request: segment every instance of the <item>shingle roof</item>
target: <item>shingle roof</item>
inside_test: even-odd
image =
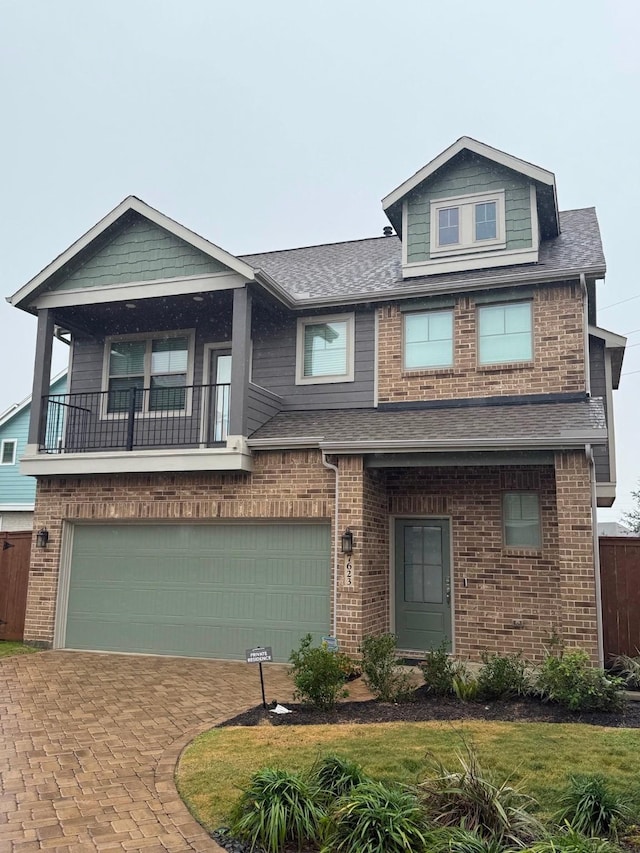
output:
[[[257,254],[244,255],[239,258],[255,268],[265,270],[295,301],[320,300],[334,298],[380,296],[404,289],[414,291],[421,285],[433,290],[459,283],[461,289],[473,282],[480,282],[497,279],[507,281],[528,272],[537,276],[547,271],[550,276],[568,270],[588,271],[596,268],[604,271],[605,262],[595,207],[560,212],[561,233],[559,237],[541,242],[538,263],[533,264],[403,279],[401,267],[401,241],[396,237],[382,237]]]
[[[542,446],[563,446],[588,442],[600,443],[606,440],[606,424],[603,403],[598,397],[586,401],[497,405],[399,411],[381,411],[377,409],[358,409],[323,411],[285,411],[275,416],[252,435],[249,442],[266,439],[281,441],[283,446],[297,439],[314,439],[309,444],[330,444],[369,442],[388,444],[399,442],[431,443],[445,445],[463,442],[471,448],[488,442],[497,444],[538,443]]]

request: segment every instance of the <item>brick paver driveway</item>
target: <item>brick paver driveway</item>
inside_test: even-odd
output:
[[[0,660],[0,852],[13,853],[47,849],[67,853],[90,851],[211,851],[220,849],[193,820],[178,797],[173,782],[173,770],[180,751],[196,732],[261,700],[257,666],[228,662],[51,651]],[[267,699],[289,700],[292,688],[283,666],[266,667]]]

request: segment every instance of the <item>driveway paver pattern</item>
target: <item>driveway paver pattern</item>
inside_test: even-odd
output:
[[[182,748],[199,732],[261,701],[258,666],[235,662],[55,651],[0,659],[0,852],[5,853],[28,853],[45,850],[67,853],[138,851],[153,853],[221,850],[188,813],[176,791],[172,774]],[[291,699],[291,682],[283,665],[265,666],[267,699],[285,702]]]

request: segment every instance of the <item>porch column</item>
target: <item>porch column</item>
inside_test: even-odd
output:
[[[239,437],[247,437],[247,407],[250,366],[251,312],[251,295],[246,287],[234,289],[233,294],[232,340],[230,404],[230,413],[228,435],[228,445],[231,438],[236,445]]]
[[[31,409],[28,439],[27,454],[37,452],[43,435],[46,412],[42,398],[49,393],[51,374],[51,363],[54,328],[54,318],[50,309],[38,309],[38,318]]]
[[[584,451],[558,451],[555,455],[555,471],[558,529],[558,561],[560,588],[560,635],[567,646],[583,648],[592,658],[595,664],[598,660],[598,637],[595,566],[592,529],[591,491],[589,463]]]

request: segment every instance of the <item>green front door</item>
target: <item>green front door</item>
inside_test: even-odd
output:
[[[330,629],[330,527],[325,524],[293,523],[219,524],[78,525],[74,527],[64,647],[72,649],[100,650],[235,659],[244,659],[245,650],[259,645],[272,647],[275,659],[285,662],[304,634],[311,633],[317,641]]]
[[[451,589],[449,521],[445,519],[402,519],[395,522],[395,602],[396,632],[400,649],[421,651],[434,648],[444,640],[451,644]]]

